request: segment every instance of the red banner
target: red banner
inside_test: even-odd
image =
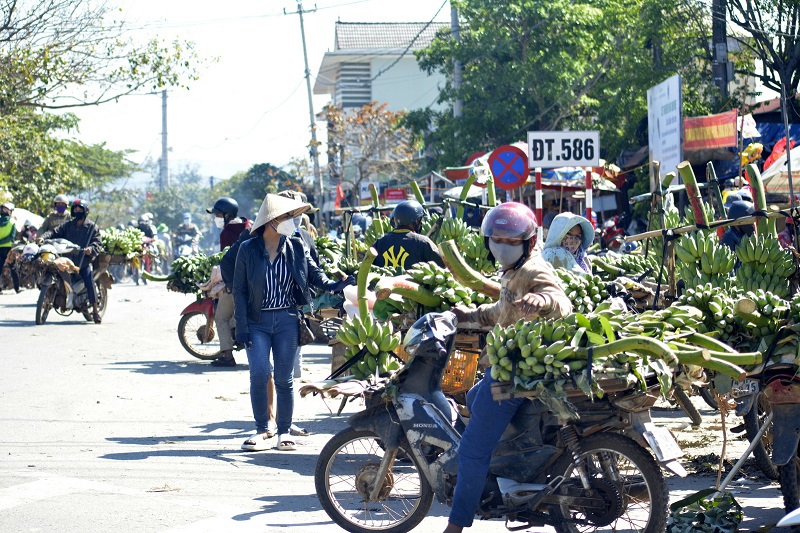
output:
[[[688,151],[729,147],[737,146],[737,109],[724,113],[700,117],[690,117],[684,118],[684,150]]]

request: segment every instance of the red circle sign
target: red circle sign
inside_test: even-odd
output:
[[[504,145],[495,149],[490,155],[488,159],[489,166],[494,177],[494,182],[496,186],[504,190],[509,191],[516,189],[523,185],[527,180],[529,175],[528,156],[524,151],[514,146],[508,145]]]

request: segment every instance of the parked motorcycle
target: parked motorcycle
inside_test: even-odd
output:
[[[89,302],[87,290],[81,277],[77,272],[68,272],[77,268],[69,258],[61,256],[70,252],[83,251],[80,247],[64,239],[46,240],[37,253],[37,261],[40,266],[40,291],[36,308],[36,324],[41,325],[45,323],[51,310],[62,316],[69,316],[75,311],[82,313],[86,321],[92,321],[92,306]],[[108,301],[107,292],[111,287],[113,281],[107,270],[107,264],[100,264],[95,258],[93,278],[97,300],[99,315],[104,316]]]
[[[220,357],[220,348],[219,339],[216,334],[214,317],[215,313],[214,300],[210,298],[204,298],[188,305],[181,313],[181,318],[178,325],[178,335],[181,345],[193,356],[203,360],[212,360]],[[240,350],[245,347],[241,344],[234,341],[234,350]],[[235,321],[231,318],[232,337],[235,338]]]
[[[539,401],[529,401],[520,407],[495,450],[478,512],[481,519],[501,518],[526,524],[518,528],[550,525],[560,532],[599,530],[633,530],[651,533],[665,531],[668,508],[668,490],[659,463],[680,475],[687,474],[676,460],[683,452],[666,429],[654,427],[649,413],[658,396],[657,383],[646,391],[630,390],[609,393],[593,400],[581,395],[570,399],[581,417],[577,420],[559,420]],[[440,388],[441,376],[454,345],[457,321],[453,312],[431,313],[417,321],[405,337],[404,348],[413,358],[389,383],[381,400],[349,418],[349,427],[334,436],[321,451],[315,470],[316,491],[323,508],[333,521],[349,532],[381,531],[396,533],[410,531],[424,519],[435,495],[439,502],[451,503],[458,473],[457,456],[460,435],[452,423],[451,408]],[[645,448],[649,446],[654,450],[659,462]]]

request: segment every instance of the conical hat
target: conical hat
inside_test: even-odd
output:
[[[282,215],[289,213],[294,217],[305,212],[311,207],[310,204],[304,203],[298,201],[273,194],[267,194],[261,205],[253,225],[250,231],[252,235],[256,230],[267,223]]]

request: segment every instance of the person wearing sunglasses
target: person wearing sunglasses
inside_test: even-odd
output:
[[[557,214],[553,220],[542,253],[542,258],[556,268],[564,268],[582,276],[592,275],[591,265],[585,252],[594,240],[594,228],[586,218],[569,212]]]

